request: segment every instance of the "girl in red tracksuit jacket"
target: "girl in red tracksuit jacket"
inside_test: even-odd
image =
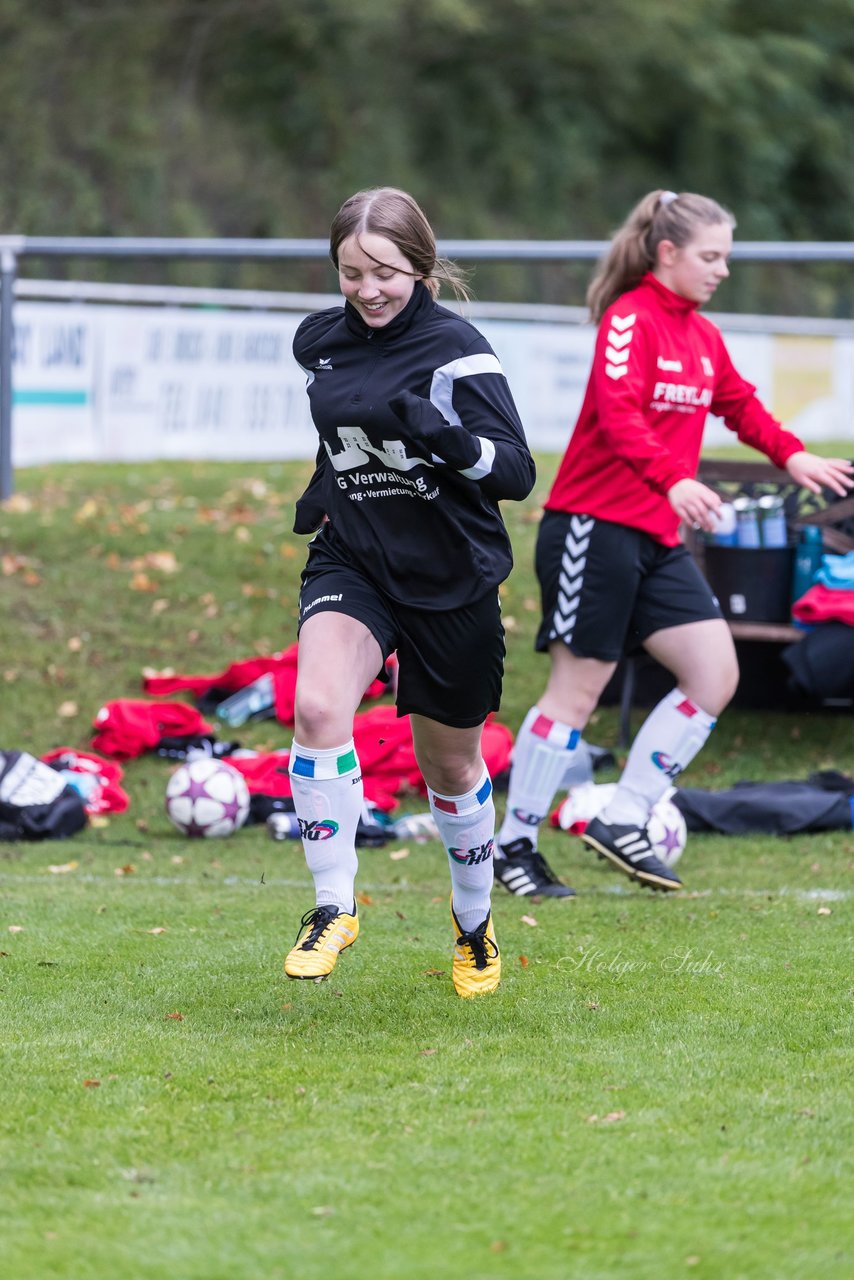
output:
[[[582,839],[619,869],[652,889],[679,889],[682,882],[653,852],[645,829],[650,810],[703,745],[737,685],[738,671],[732,636],[705,580],[679,537],[680,521],[712,531],[721,498],[696,478],[706,414],[718,414],[741,441],[759,450],[813,493],[826,486],[842,496],[852,485],[850,463],[813,456],[771,416],[733,365],[718,329],[698,311],[727,275],[734,220],[717,202],[699,195],[654,190],[637,205],[613,241],[588,291],[588,302],[599,327],[592,369],[580,414],[548,499],[538,538],[536,564],[542,592],[543,620],[535,646],[550,656],[550,675],[543,695],[527,715],[516,741],[506,815],[497,842],[495,874],[512,893],[560,897],[572,892],[556,878],[536,848],[537,829],[578,750],[582,732],[622,654],[640,645],[675,676],[677,687],[654,708],[636,736],[614,798],[588,826]]]

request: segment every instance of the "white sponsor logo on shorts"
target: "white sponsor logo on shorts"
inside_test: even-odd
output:
[[[340,602],[343,598],[343,593],[337,594],[328,594],[318,597],[302,608],[302,613],[305,614],[319,604],[331,602]]]

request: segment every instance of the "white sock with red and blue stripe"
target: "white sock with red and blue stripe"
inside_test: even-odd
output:
[[[650,713],[636,735],[614,796],[599,816],[607,824],[644,826],[654,804],[661,798],[704,745],[716,723],[716,719],[693,702],[679,688],[674,688]]]
[[[554,796],[575,756],[581,737],[579,730],[543,715],[536,705],[529,710],[515,740],[505,815],[498,838],[499,845],[503,848],[521,837],[529,838],[536,849],[538,829],[548,812]]]
[[[301,746],[294,739],[289,758],[289,772],[294,806],[299,822],[306,862],[315,884],[316,905],[336,906],[350,914],[354,908],[354,886],[358,863],[355,845],[356,834],[363,803],[363,789],[360,763],[352,740],[339,747],[321,750]]]
[[[489,915],[493,880],[493,861],[495,818],[492,783],[484,764],[481,777],[475,788],[459,796],[446,796],[427,788],[431,813],[447,850],[452,884],[454,913],[463,931],[471,932]]]

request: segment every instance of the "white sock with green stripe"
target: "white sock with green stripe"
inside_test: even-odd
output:
[[[448,853],[452,884],[454,913],[463,931],[472,931],[483,921],[490,911],[490,898],[493,879],[493,860],[495,817],[491,780],[484,764],[481,778],[475,788],[461,796],[446,796],[427,788],[432,816]]]
[[[354,885],[358,864],[355,839],[363,802],[361,768],[352,740],[339,747],[319,750],[302,746],[294,739],[289,758],[289,773],[295,809],[298,817],[307,866],[314,880],[317,905],[333,905],[349,913],[354,910]]]

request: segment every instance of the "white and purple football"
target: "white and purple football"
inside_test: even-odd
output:
[[[683,814],[671,800],[676,790],[671,788],[652,808],[647,824],[647,831],[654,854],[668,867],[673,867],[684,851],[687,841],[687,828]],[[581,835],[589,822],[601,812],[610,801],[616,791],[616,784],[596,784],[588,781],[571,788],[556,813],[557,825],[575,835]]]
[[[647,824],[647,833],[654,853],[663,864],[672,868],[683,854],[687,841],[687,829],[684,816],[668,796],[664,796],[653,806]]]
[[[231,835],[245,823],[249,812],[250,799],[246,781],[240,772],[221,760],[201,758],[184,763],[171,775],[166,789],[165,806],[167,815],[176,828],[189,837],[221,837]]]

